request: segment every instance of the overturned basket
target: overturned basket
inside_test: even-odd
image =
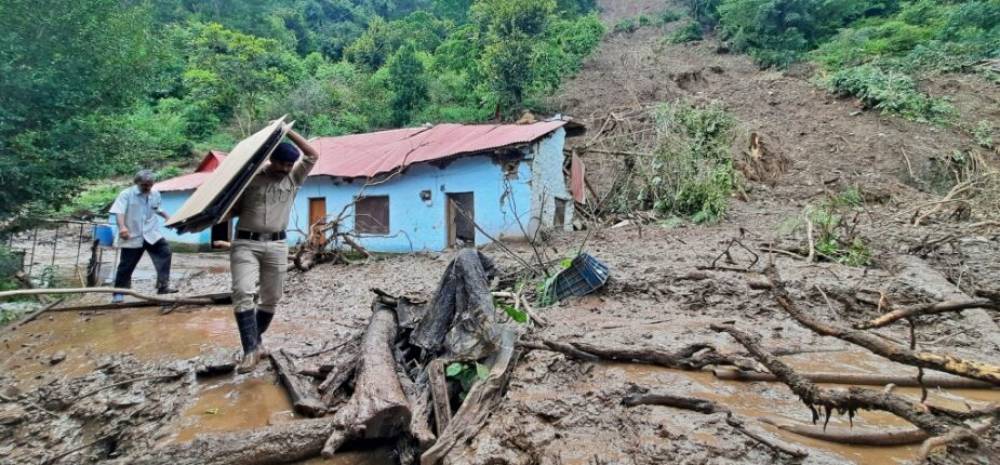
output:
[[[546,290],[546,302],[556,302],[570,296],[582,296],[593,292],[603,286],[607,281],[609,274],[608,267],[587,253],[580,253],[571,263],[569,267],[557,274],[552,283]]]

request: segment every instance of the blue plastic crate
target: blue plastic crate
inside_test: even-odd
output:
[[[587,253],[580,253],[572,262],[570,267],[560,272],[548,289],[549,302],[555,302],[570,296],[582,296],[593,292],[602,287],[607,281],[609,274],[608,267]]]

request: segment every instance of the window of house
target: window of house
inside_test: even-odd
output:
[[[367,196],[358,198],[355,203],[355,231],[360,234],[389,234],[390,229],[389,220],[389,196]]]

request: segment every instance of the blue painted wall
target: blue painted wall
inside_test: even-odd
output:
[[[460,158],[440,168],[429,164],[415,165],[388,181],[364,188],[363,195],[389,197],[389,236],[361,236],[361,245],[374,252],[401,253],[444,250],[447,246],[446,201],[448,193],[474,192],[475,222],[496,239],[518,239],[533,234],[536,226],[548,227],[553,224],[554,198],[570,199],[562,171],[565,130],[559,129],[549,136],[525,148],[522,154],[524,158],[516,165],[516,176],[505,174],[503,166],[487,154]],[[348,182],[325,176],[309,177],[296,197],[289,223],[289,244],[295,244],[304,241],[308,227],[310,198],[325,198],[328,216],[336,216],[362,192],[363,181]],[[211,231],[206,230],[199,233],[179,235],[171,230],[166,233],[168,241],[205,245],[210,243]],[[176,212],[192,191],[162,193],[164,208],[169,213]],[[353,230],[354,212],[351,206],[345,215],[344,228]],[[476,245],[488,244],[491,240],[477,229]],[[571,227],[571,200],[567,205],[566,228]],[[421,192],[427,190],[431,192],[430,200],[421,199]]]

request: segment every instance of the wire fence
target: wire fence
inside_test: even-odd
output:
[[[33,286],[50,287],[57,282],[94,285],[104,281],[112,273],[117,261],[117,248],[112,254],[108,248],[99,246],[94,235],[95,226],[105,224],[87,221],[65,220],[52,220],[42,222],[31,229],[7,236],[7,247],[10,251],[1,267],[6,271],[13,269],[18,278],[30,282]]]

